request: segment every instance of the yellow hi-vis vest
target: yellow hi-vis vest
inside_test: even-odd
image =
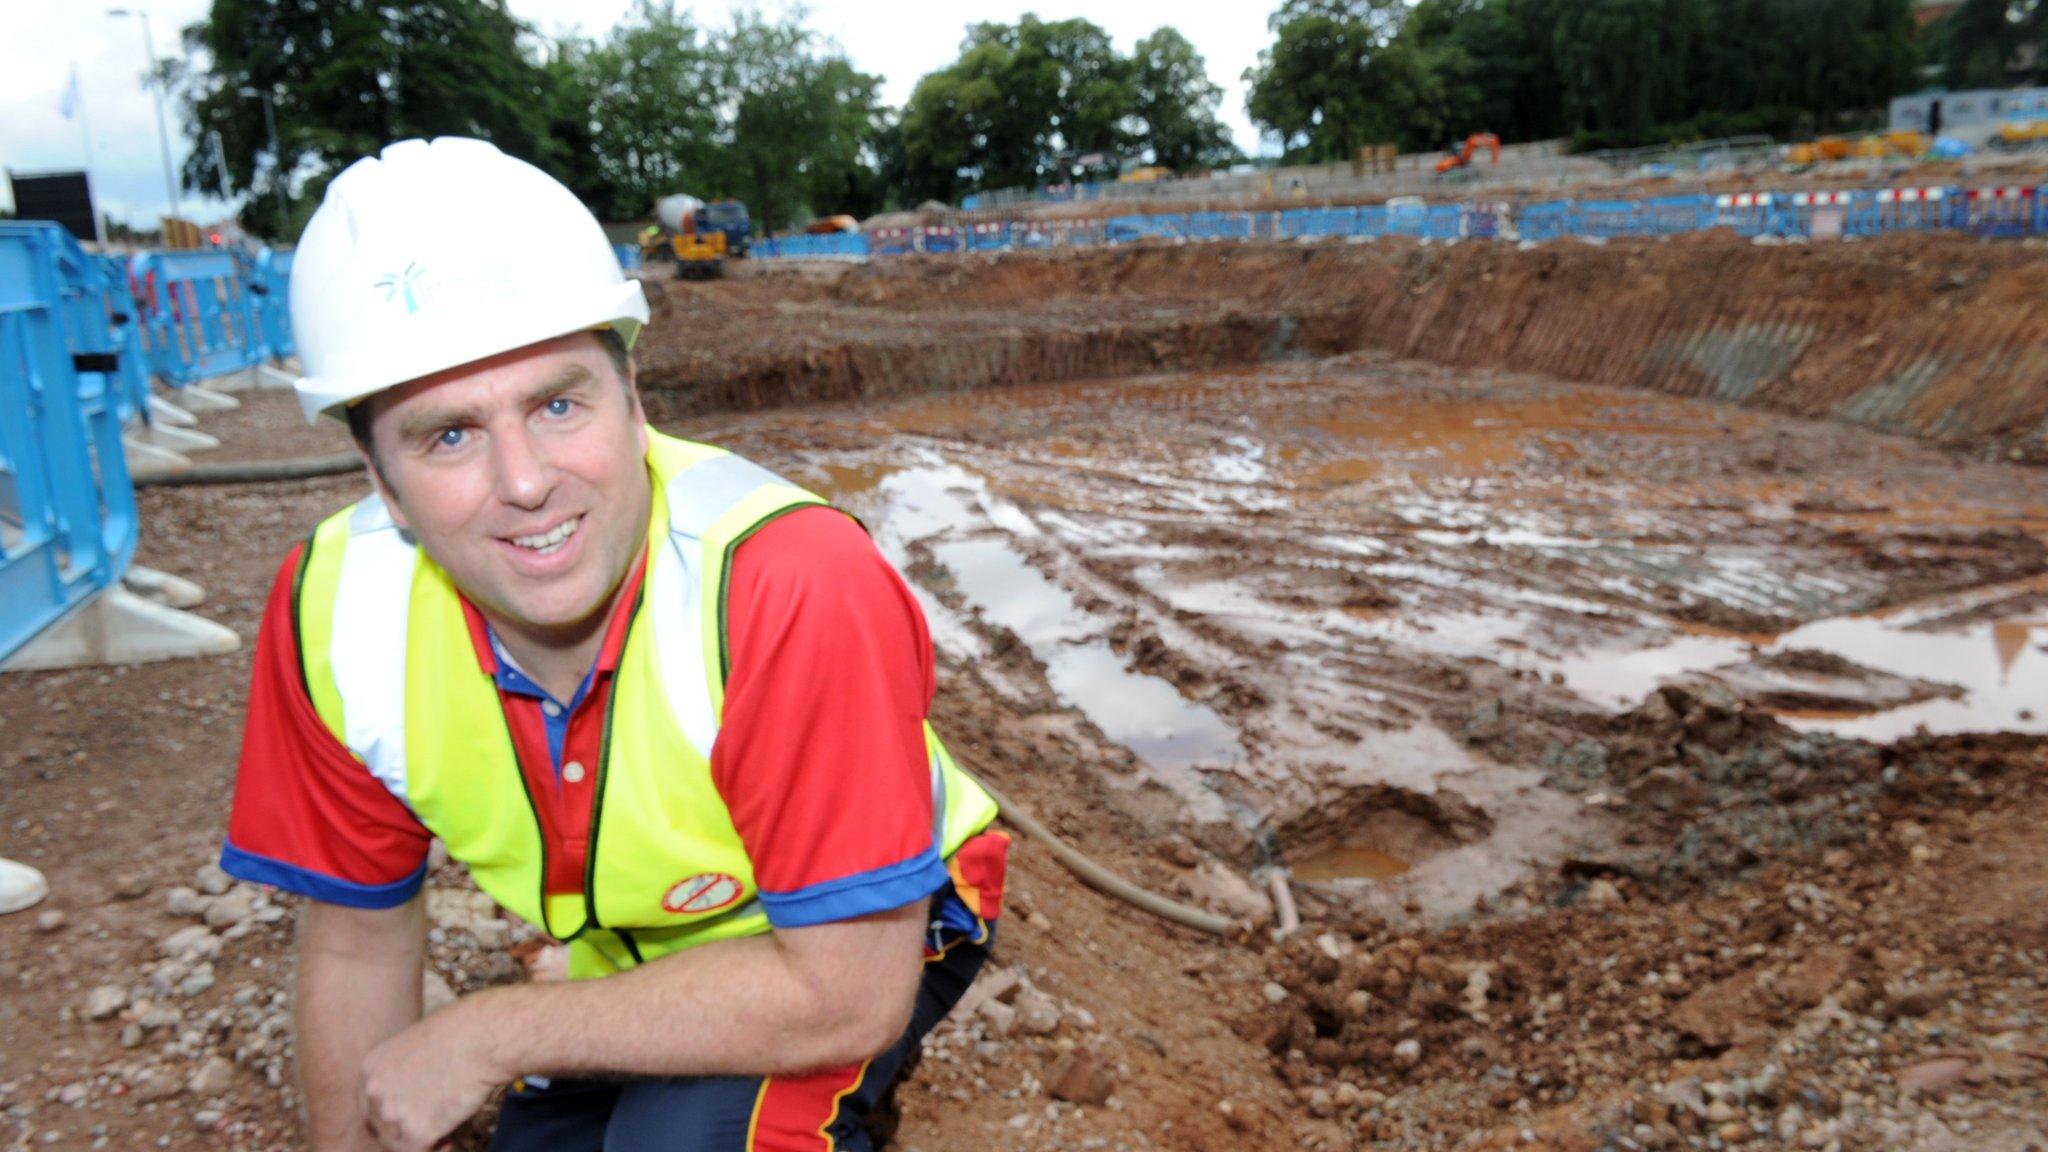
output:
[[[749,859],[709,771],[729,657],[725,625],[725,577],[738,544],[781,514],[826,501],[725,450],[663,436],[650,430],[647,463],[653,487],[646,576],[628,626],[605,722],[581,893],[547,895],[543,839],[492,677],[478,664],[456,588],[442,568],[420,551],[374,495],[330,517],[316,529],[301,562],[295,607],[306,689],[322,721],[504,907],[570,945],[570,976],[598,976],[695,945],[768,931]],[[953,761],[927,722],[925,730],[934,800],[934,840],[946,860],[994,819],[997,805]],[[677,889],[702,878],[718,878],[700,899]]]

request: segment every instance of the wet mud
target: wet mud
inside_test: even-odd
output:
[[[1090,739],[1132,816],[1190,835],[1244,868],[1315,860],[1309,871],[1335,875],[1348,852],[1364,877],[1402,868],[1402,899],[1446,915],[1568,858],[1594,856],[1617,845],[1614,814],[1584,800],[1605,787],[1619,802],[1640,774],[1608,775],[1614,748],[1633,746],[1666,684],[1761,735],[1693,745],[1732,767],[1715,804],[1731,803],[1785,765],[1860,763],[1850,738],[2048,729],[2029,701],[2048,697],[2048,628],[2034,641],[2048,553],[2040,534],[2048,477],[2034,470],[1962,461],[1914,443],[1679,398],[1509,374],[1477,374],[1357,354],[1289,364],[914,398],[853,409],[693,421],[711,439],[743,443],[860,514],[922,595],[941,650],[1019,708],[1059,715]],[[1645,876],[1720,867],[1731,853],[1685,854],[1663,837]],[[1427,836],[1373,831],[1367,809],[1431,830]],[[1738,844],[1778,835],[1764,822],[1738,823]]]
[[[897,1148],[1333,1149],[2020,1148],[2048,1144],[2048,720],[2048,471],[2009,462],[2041,415],[2015,308],[2039,255],[1936,239],[1923,245],[1761,250],[1731,243],[1543,250],[1183,249],[785,274],[670,288],[641,348],[650,410],[666,430],[731,446],[856,512],[924,606],[940,660],[933,720],[957,756],[1089,854],[1144,885],[1241,920],[1228,940],[1171,928],[1078,884],[1038,844],[1019,840],[995,961],[1029,991],[943,1024],[898,1096]],[[164,976],[182,888],[219,845],[249,674],[247,652],[194,662],[0,677],[0,848],[49,872],[58,920],[0,919],[0,1143],[30,1147],[298,1148],[289,1069],[290,900],[224,933],[202,980]],[[204,583],[207,614],[251,637],[277,562],[319,517],[360,494],[361,476],[270,485],[143,491],[143,562]],[[534,945],[448,866],[433,873],[431,968],[452,993],[522,979]],[[207,422],[237,456],[344,442],[273,392]],[[1982,308],[1917,337],[1950,364],[1865,340],[1910,297]],[[1285,875],[1304,927],[1276,939],[1271,875]],[[129,1006],[94,1020],[86,1000],[111,981]],[[1903,381],[1865,404],[1852,376]]]

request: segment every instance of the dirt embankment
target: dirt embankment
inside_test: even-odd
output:
[[[2048,262],[2041,247],[1936,235],[1834,245],[1760,246],[1716,234],[1662,243],[1560,244],[1525,250],[1498,244],[1212,245],[1141,247],[1100,253],[904,259],[820,272],[761,274],[714,287],[670,285],[643,352],[646,377],[665,415],[985,388],[1023,382],[1215,367],[1287,356],[1372,349],[1459,366],[1539,372],[1587,382],[1648,388],[1826,418],[2034,461],[2048,459],[2048,327],[2040,323],[2039,301],[2048,297]]]

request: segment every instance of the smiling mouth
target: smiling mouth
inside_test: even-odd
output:
[[[509,543],[544,556],[558,551],[580,526],[583,517],[579,515],[563,522],[548,532],[507,538]]]

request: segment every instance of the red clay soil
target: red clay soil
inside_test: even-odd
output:
[[[1563,378],[1701,396],[1897,432],[2026,459],[2048,459],[2048,326],[2040,322],[2040,301],[2048,296],[2048,251],[2036,242],[1991,242],[1951,235],[1812,245],[1756,245],[1719,233],[1655,242],[1557,243],[1525,250],[1503,244],[1148,245],[1105,252],[897,258],[865,265],[753,270],[744,278],[713,286],[667,283],[665,320],[642,354],[644,379],[665,415],[978,389],[1015,383],[1212,367],[1278,357],[1369,349],[1461,367],[1538,372]]]
[[[2032,451],[2048,402],[2025,300],[2044,280],[2038,250],[1951,241],[1775,249],[1711,240],[1643,246],[1147,249],[1063,259],[931,260],[672,288],[642,347],[644,384],[663,427],[718,441],[846,499],[883,538],[920,468],[981,519],[900,543],[943,654],[934,720],[958,755],[1076,844],[1136,881],[1248,921],[1227,940],[1169,926],[1080,885],[1037,844],[1020,842],[988,1000],[942,1026],[898,1097],[897,1149],[1802,1148],[2030,1149],[2048,1146],[2048,742],[2012,733],[1912,737],[1877,745],[1798,728],[1710,680],[1662,688],[1619,712],[1578,698],[1537,649],[1632,634],[1708,636],[2023,585],[1997,606],[2031,660],[2048,514],[2048,475],[1848,426],[1885,422],[1937,442]],[[291,905],[206,872],[225,820],[249,667],[248,652],[196,661],[0,677],[0,852],[46,869],[55,893],[44,909],[0,919],[0,1148],[298,1148],[288,1017]],[[1241,729],[1248,756],[1198,791],[1225,809],[1210,820],[1151,783],[1096,717],[1053,689],[1047,658],[973,595],[948,547],[1006,541],[1090,620],[1123,665]],[[276,563],[320,516],[360,494],[361,477],[142,492],[143,562],[206,585],[204,613],[251,638]],[[1277,942],[1250,869],[1341,847],[1362,827],[1409,859],[1498,864],[1512,880],[1450,908],[1389,880],[1296,883],[1304,928]],[[535,943],[445,866],[430,877],[436,994],[519,980]],[[270,392],[204,422],[232,457],[259,459],[299,419],[287,396]],[[1396,769],[1454,766],[1429,781],[1306,775],[1383,745]],[[1267,360],[1257,371],[1051,387],[1033,381]],[[1463,650],[1454,624],[1507,611],[1524,613],[1530,630]],[[1516,840],[1530,811],[1585,835]],[[1897,404],[1854,406],[1874,383],[1904,374]],[[1586,388],[1511,367],[1684,396]],[[343,446],[329,428],[292,435],[309,452]],[[1762,576],[1715,600],[1709,573]]]

